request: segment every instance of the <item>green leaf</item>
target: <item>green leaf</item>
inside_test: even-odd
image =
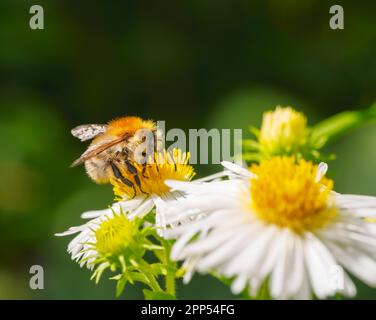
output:
[[[124,277],[123,277],[119,280],[118,281],[116,285],[116,297],[119,297],[122,293],[124,290],[126,283],[127,283],[127,279]]]
[[[174,296],[167,293],[163,291],[152,291],[144,288],[143,293],[146,300],[176,300]]]

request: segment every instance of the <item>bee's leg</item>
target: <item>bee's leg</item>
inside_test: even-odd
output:
[[[137,174],[137,170],[134,166],[129,160],[125,160],[124,162],[126,166],[128,171],[133,175]]]
[[[125,163],[128,171],[132,174],[133,174],[134,179],[139,189],[142,193],[146,193],[142,190],[141,186],[141,182],[138,175],[137,169],[127,160],[125,160]]]
[[[147,163],[146,162],[143,164],[142,175],[143,177],[147,179],[149,178],[149,177],[145,175]]]
[[[123,148],[121,154],[122,158],[125,159],[129,159],[130,157],[129,151],[128,148]]]
[[[143,191],[143,189],[141,187],[141,182],[137,173],[136,175],[135,173],[134,178],[134,179],[140,191],[145,194],[147,192]]]
[[[124,184],[133,189],[134,194],[132,198],[134,198],[136,195],[136,190],[134,185],[133,182],[123,176],[120,171],[118,167],[111,161],[110,164],[114,174],[116,178],[121,180]]]
[[[132,200],[136,195],[136,190],[134,185],[133,182],[126,178],[122,179],[122,182],[133,189],[134,195],[133,193]]]

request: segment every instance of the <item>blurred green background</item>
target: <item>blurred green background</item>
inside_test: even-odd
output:
[[[167,128],[246,128],[251,124],[259,126],[262,112],[278,104],[294,106],[308,115],[310,124],[342,110],[368,107],[376,99],[376,1],[281,1],[275,0],[253,1],[196,0],[184,1],[45,1],[1,0],[0,5],[0,132],[1,138],[0,173],[0,298],[39,299],[114,298],[114,283],[103,281],[97,286],[89,280],[90,272],[71,261],[66,251],[69,238],[55,238],[52,234],[81,223],[80,215],[84,210],[105,208],[113,199],[110,187],[94,185],[85,174],[83,168],[70,169],[69,164],[86,148],[69,134],[71,127],[84,123],[102,123],[120,115],[133,115],[167,121]],[[376,195],[376,126],[367,126],[332,145],[329,151],[335,151],[339,158],[329,166],[338,191]],[[228,288],[213,279],[198,276],[187,286],[179,286],[179,298],[231,298]],[[29,288],[29,267],[34,264],[43,265],[45,273],[45,290],[34,291]],[[345,13],[345,29],[334,31],[329,28],[329,6],[342,3]],[[45,13],[45,30],[29,29],[29,7],[34,4],[42,5]],[[376,291],[359,284],[359,298],[376,298]],[[123,298],[142,298],[139,288],[127,289]],[[204,165],[197,169],[200,176],[218,170],[216,166]]]

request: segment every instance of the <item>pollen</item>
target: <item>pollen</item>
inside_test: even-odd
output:
[[[295,111],[293,108],[277,106],[275,110],[264,113],[259,139],[261,151],[264,155],[291,155],[299,151],[300,148],[306,143],[308,131],[307,126],[307,120],[303,113]]]
[[[115,214],[113,218],[103,221],[100,226],[95,232],[95,236],[96,240],[95,246],[98,253],[102,256],[107,256],[111,255],[114,256],[122,254],[129,246],[135,234],[136,230],[132,223],[122,214],[119,215]]]
[[[318,174],[318,166],[302,159],[298,161],[293,157],[275,157],[270,160],[267,160],[258,165],[253,165],[250,169],[252,173],[250,192],[251,194],[251,210],[263,221],[283,227],[287,227],[298,233],[308,230],[314,230],[322,227],[336,218],[337,212],[331,192],[333,185],[332,180]]]
[[[131,172],[125,166],[120,168],[122,175],[127,180],[112,179],[111,182],[114,187],[114,192],[116,196],[122,199],[125,198],[131,198],[137,195],[143,194],[148,195],[154,194],[159,195],[163,195],[169,192],[169,187],[163,182],[169,179],[173,180],[190,181],[195,174],[193,167],[188,164],[190,155],[178,149],[175,149],[171,151],[162,150],[164,151],[153,154],[155,155],[150,157],[146,164],[133,163],[134,170]]]

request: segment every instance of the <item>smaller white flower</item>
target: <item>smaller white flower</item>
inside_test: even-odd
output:
[[[122,202],[117,202],[109,208],[104,210],[89,211],[82,214],[82,218],[92,219],[80,226],[70,227],[67,231],[60,233],[56,233],[55,236],[67,236],[79,233],[71,241],[68,246],[67,250],[73,260],[79,263],[81,267],[85,266],[93,271],[98,253],[95,246],[97,242],[96,232],[103,222],[113,218],[114,214],[119,215],[124,214],[129,220],[133,220],[136,217],[140,217],[144,214],[150,212],[154,206],[153,202],[150,198],[140,197],[133,198],[135,199]]]
[[[114,189],[114,193],[119,201],[113,204],[110,208],[103,210],[96,210],[83,213],[81,217],[85,219],[93,219],[88,222],[80,226],[70,228],[66,231],[62,233],[57,233],[56,236],[65,236],[79,233],[68,245],[68,250],[73,260],[79,261],[81,266],[87,265],[91,270],[94,266],[93,251],[91,244],[95,242],[95,230],[102,220],[113,216],[113,213],[118,214],[122,213],[127,215],[128,219],[132,220],[137,217],[141,218],[155,209],[155,226],[159,235],[163,237],[163,232],[166,227],[166,222],[162,210],[168,203],[176,200],[182,193],[172,190],[163,182],[167,179],[175,179],[183,181],[189,181],[194,175],[194,169],[188,164],[189,154],[184,153],[175,148],[172,152],[165,151],[160,153],[156,153],[154,158],[145,166],[135,163],[135,167],[138,173],[137,175],[128,171],[125,167],[118,167],[122,175],[132,182],[133,185],[137,185],[135,176],[137,176],[141,187],[134,190],[131,186],[124,184],[120,179],[111,179]]]
[[[184,261],[184,265],[187,269],[186,282],[195,271],[203,273],[213,272],[232,279],[232,291],[237,294],[247,288],[252,297],[257,293],[261,285],[267,281],[271,297],[279,299],[293,298],[298,299],[309,299],[313,295],[320,299],[332,296],[337,292],[347,296],[354,296],[357,290],[344,268],[370,286],[376,286],[376,224],[367,222],[364,218],[376,217],[376,197],[338,194],[332,191],[333,181],[324,176],[327,168],[325,164],[317,166],[303,160],[297,161],[290,157],[276,157],[253,166],[248,170],[229,163],[223,164],[234,173],[229,180],[206,182],[189,182],[169,181],[165,182],[173,189],[184,193],[185,197],[167,205],[164,209],[167,224],[175,226],[166,231],[166,237],[177,239],[172,249],[171,258]]]

